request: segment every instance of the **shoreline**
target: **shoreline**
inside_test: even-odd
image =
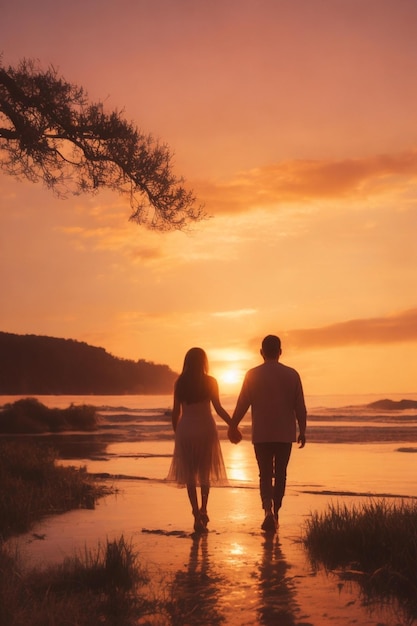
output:
[[[340,626],[358,623],[369,626],[393,624],[391,612],[375,606],[372,614],[362,605],[358,589],[349,582],[339,580],[336,575],[313,570],[301,543],[304,522],[312,510],[325,510],[330,497],[318,498],[309,493],[301,494],[289,486],[280,516],[280,526],[276,535],[264,534],[260,528],[263,516],[257,490],[232,487],[211,489],[209,508],[210,521],[207,535],[195,535],[192,530],[192,517],[185,490],[152,481],[119,481],[114,483],[120,491],[100,500],[95,510],[72,511],[36,525],[31,533],[14,540],[24,554],[28,567],[38,564],[59,563],[66,557],[122,535],[136,547],[141,561],[150,573],[153,585],[165,585],[183,596],[195,613],[188,623],[193,626],[219,623],[220,618],[229,626],[267,625]],[[343,496],[343,503],[355,502],[355,496]]]
[[[387,432],[395,434],[395,441],[315,442],[311,436],[303,450],[294,445],[288,471],[287,489],[280,517],[280,527],[276,536],[268,537],[260,529],[263,517],[258,490],[256,464],[246,424],[246,439],[236,447],[225,439],[225,428],[219,428],[222,450],[231,485],[211,490],[209,504],[209,534],[202,536],[194,536],[191,511],[185,490],[165,482],[173,447],[173,436],[169,419],[161,420],[154,428],[145,415],[136,422],[120,419],[117,423],[90,433],[62,433],[55,437],[65,451],[60,464],[86,466],[87,471],[115,487],[117,492],[99,500],[94,510],[77,510],[48,518],[33,527],[31,532],[10,540],[18,545],[26,566],[58,564],[68,557],[122,536],[137,549],[141,562],[151,573],[151,586],[174,591],[189,608],[188,626],[223,624],[231,626],[341,626],[359,624],[366,626],[397,626],[401,623],[393,610],[379,606],[363,607],[358,586],[333,574],[314,570],[308,560],[301,541],[304,525],[311,512],[324,512],[330,503],[340,502],[347,506],[371,499],[391,498],[396,499],[417,498],[415,471],[416,437],[411,429],[386,427]],[[337,426],[328,423],[334,439]],[[50,435],[39,435],[42,440],[54,441]],[[360,429],[358,434],[363,438],[368,431]],[[373,432],[382,433],[379,425]]]

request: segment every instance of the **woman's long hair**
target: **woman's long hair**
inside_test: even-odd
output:
[[[208,380],[208,361],[206,353],[202,348],[194,347],[187,351],[184,359],[183,370],[176,383],[175,389],[179,399],[187,403],[193,403],[208,399],[210,395]]]

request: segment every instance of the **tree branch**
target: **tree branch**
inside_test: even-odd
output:
[[[72,185],[73,193],[90,192],[106,187],[128,196],[132,211],[130,219],[160,230],[177,229],[205,217],[202,206],[197,206],[193,192],[185,190],[182,179],[173,174],[171,154],[167,146],[161,145],[149,135],[144,135],[132,124],[124,119],[119,111],[104,112],[102,103],[89,103],[83,89],[60,78],[52,67],[43,72],[30,61],[23,61],[16,68],[0,66],[0,148],[9,158],[1,162],[1,167],[12,176],[23,176],[32,181],[41,179],[58,194],[62,194],[62,186]],[[67,147],[72,155],[67,155]]]

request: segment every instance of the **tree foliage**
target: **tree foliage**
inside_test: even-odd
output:
[[[24,60],[15,67],[5,67],[0,61],[0,163],[3,170],[18,178],[24,178],[33,182],[42,181],[59,196],[65,197],[67,193],[97,192],[100,188],[108,188],[129,196],[132,211],[130,219],[158,230],[180,229],[189,223],[204,217],[202,206],[197,206],[193,192],[185,189],[183,181],[173,173],[172,155],[168,147],[159,143],[150,135],[143,134],[136,126],[125,120],[118,109],[106,114],[102,102],[90,103],[83,88],[65,81],[52,66],[43,71],[31,60]]]
[[[140,359],[136,361],[115,357],[99,347],[95,347],[75,340],[33,335],[22,335],[0,332],[0,395],[98,394],[161,394],[172,393],[177,374],[166,365],[158,364]]]

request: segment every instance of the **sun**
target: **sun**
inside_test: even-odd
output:
[[[229,368],[222,371],[219,377],[221,382],[224,384],[233,385],[235,385],[241,382],[241,373],[238,369]]]
[[[252,362],[250,354],[243,350],[224,348],[211,348],[209,356],[210,370],[218,382],[224,392],[229,394],[233,394],[238,391],[244,379],[245,373]]]

